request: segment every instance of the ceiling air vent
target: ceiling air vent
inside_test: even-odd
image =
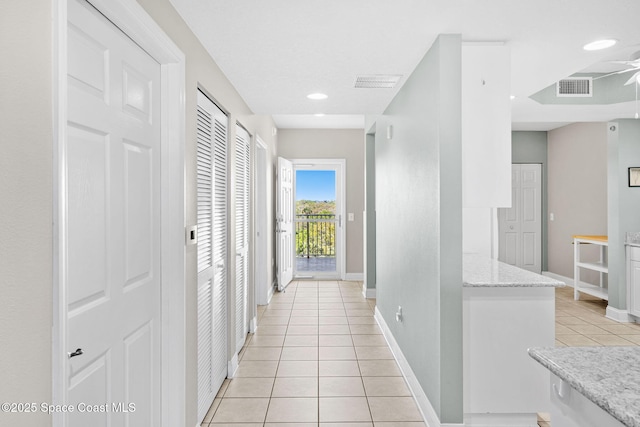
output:
[[[394,88],[398,83],[402,77],[402,75],[361,75],[356,77],[354,88]]]
[[[592,85],[592,77],[578,77],[574,78],[567,78],[557,82],[557,97],[592,97],[593,86]]]

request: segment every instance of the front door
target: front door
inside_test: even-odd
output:
[[[63,425],[75,427],[94,426],[158,426],[161,421],[161,326],[160,202],[160,65],[84,0],[70,0],[68,6],[68,109],[67,138],[63,143],[62,234],[62,284],[66,325],[63,330],[69,353],[64,403],[75,405],[76,410],[63,416]]]

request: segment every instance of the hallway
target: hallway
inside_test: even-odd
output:
[[[202,425],[219,427],[280,426],[411,427],[424,427],[421,416],[373,316],[374,300],[366,300],[362,295],[362,283],[338,281],[293,281],[284,293],[276,293],[269,306],[259,308],[259,327],[256,335],[249,335],[241,354],[241,362],[235,379],[225,381]]]

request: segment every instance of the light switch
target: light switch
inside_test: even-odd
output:
[[[549,219],[550,221],[554,221],[555,218],[554,213],[550,213]]]
[[[348,221],[354,221],[354,213],[348,213]]]

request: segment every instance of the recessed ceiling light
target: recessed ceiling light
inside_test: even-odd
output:
[[[583,49],[588,51],[592,51],[605,49],[614,46],[617,42],[617,40],[613,39],[605,39],[601,40],[598,40],[587,44],[583,46]]]
[[[313,100],[323,100],[328,98],[328,96],[326,94],[322,93],[312,93],[308,95],[307,94],[307,98]]]
[[[316,117],[323,117],[326,115],[323,113],[317,113],[313,115]]]
[[[517,97],[514,95],[510,95],[510,99],[513,100]]]

